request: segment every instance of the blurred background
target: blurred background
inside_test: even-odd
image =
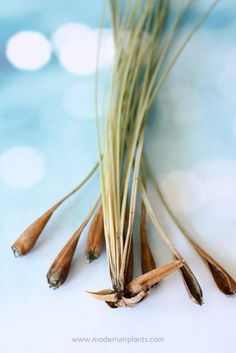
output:
[[[68,282],[55,293],[47,288],[45,274],[57,253],[85,216],[99,189],[98,175],[58,213],[48,226],[34,251],[27,258],[14,260],[9,246],[26,226],[78,183],[86,175],[97,159],[94,98],[97,43],[104,2],[100,0],[36,0],[0,0],[0,230],[0,269],[1,289],[0,296],[1,318],[0,348],[7,352],[53,352],[76,351],[82,346],[84,351],[94,351],[93,344],[73,344],[70,339],[75,336],[121,336],[126,335],[165,336],[165,342],[156,348],[162,353],[177,348],[177,352],[186,352],[190,343],[194,353],[204,348],[221,353],[224,346],[231,348],[235,314],[235,303],[217,292],[209,274],[199,259],[183,240],[163,212],[163,221],[191,264],[206,293],[206,305],[202,309],[195,306],[187,299],[177,274],[167,279],[149,299],[135,309],[113,311],[87,296],[85,289],[97,290],[110,286],[106,265],[105,253],[97,263],[87,266],[83,257],[84,238],[82,240]],[[235,276],[236,182],[236,106],[235,102],[236,82],[236,9],[234,0],[222,0],[195,36],[178,61],[154,105],[147,129],[146,148],[167,199],[175,212],[197,239]],[[108,89],[114,51],[108,4],[106,4],[99,68],[99,117],[104,94]],[[196,1],[176,40],[176,48],[211,2],[211,1]],[[168,255],[151,227],[152,243],[157,249],[158,262],[166,262]],[[122,346],[105,344],[96,345],[97,353],[112,348],[115,353]],[[173,8],[176,12],[187,1],[172,1]],[[193,328],[185,327],[185,336],[179,327],[191,320]],[[151,197],[157,208],[162,211],[151,188]],[[140,352],[143,346],[133,344],[129,349]],[[172,287],[177,290],[173,298]]]

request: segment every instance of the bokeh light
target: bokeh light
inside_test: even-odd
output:
[[[40,181],[44,177],[45,171],[45,163],[43,158],[40,152],[30,147],[17,146],[5,151],[0,157],[0,180],[6,185],[10,187],[17,188],[27,188],[31,187]]]
[[[6,51],[6,55],[8,59],[12,65],[19,69],[28,70],[35,70],[39,69],[48,63],[51,57],[51,47],[50,43],[44,35],[38,32],[28,31],[22,31],[17,33],[12,37],[8,40]]]

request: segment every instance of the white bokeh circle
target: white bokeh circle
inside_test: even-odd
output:
[[[51,57],[52,52],[50,43],[44,35],[38,32],[32,31],[22,31],[17,33],[12,37],[8,40],[6,51],[6,55],[8,59],[12,65],[19,69],[26,70],[36,70],[42,67],[48,63]]]
[[[201,179],[195,174],[191,172],[186,172],[176,171],[166,175],[161,181],[161,186],[163,190],[165,196],[168,202],[175,211],[180,212],[191,212],[199,208],[204,203],[205,199],[205,190],[204,185]]]
[[[207,209],[210,213],[218,218],[225,219],[235,219],[236,211],[236,161],[228,159],[217,159],[215,160],[211,160],[207,162],[198,165],[199,173],[201,173],[204,180],[206,191],[206,205]]]
[[[74,74],[81,75],[88,75],[94,73],[96,70],[96,62],[98,46],[99,30],[97,29],[93,29],[83,24],[77,23],[67,23],[61,27],[53,34],[52,39],[53,46],[61,64],[66,70]],[[99,60],[99,66],[100,68],[111,64],[114,54],[114,43],[111,29],[103,29],[102,33]]]
[[[44,177],[45,171],[45,164],[44,159],[40,152],[36,149],[27,147],[18,146],[10,149],[6,151],[0,155],[0,180],[5,184],[10,187],[17,188],[27,188],[31,187],[40,181]]]
[[[52,35],[52,44],[54,48],[56,51],[60,51],[68,40],[76,39],[80,36],[87,35],[85,34],[90,33],[93,31],[87,25],[78,23],[66,23],[66,24],[58,28]]]

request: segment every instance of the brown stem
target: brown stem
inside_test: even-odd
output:
[[[153,256],[149,245],[147,237],[146,218],[146,211],[144,203],[142,201],[141,208],[141,219],[140,228],[141,248],[141,257],[142,269],[142,273],[146,273],[152,270],[157,267]]]

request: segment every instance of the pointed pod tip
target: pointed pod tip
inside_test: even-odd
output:
[[[190,297],[194,303],[199,305],[202,306],[204,304],[203,293],[200,286],[198,288],[199,283],[197,281],[197,288],[194,289],[196,290],[192,290],[194,291],[189,293]]]
[[[59,288],[61,284],[59,281],[57,284],[55,284],[47,283],[49,284],[49,288],[54,290]]]
[[[98,259],[98,257],[100,257],[95,254],[91,252],[89,252],[85,254],[86,258],[86,262],[89,263],[93,262],[93,261]]]
[[[99,291],[95,292],[94,292],[86,290],[87,293],[93,297],[99,300],[101,300],[107,302],[113,302],[113,303],[117,302],[118,298],[117,297],[117,293],[112,290],[108,289],[107,289]]]
[[[193,301],[200,306],[203,306],[205,304],[203,298],[204,297],[201,297],[197,298],[193,298]]]
[[[53,271],[49,270],[46,276],[49,287],[50,288],[54,289],[54,290],[60,287],[63,283],[63,282],[61,278],[60,273],[59,274],[57,273],[53,273]]]
[[[12,244],[11,248],[13,252],[13,255],[16,257],[14,258],[22,257],[23,256],[21,250],[13,245]]]
[[[200,285],[198,281],[193,273],[185,261],[182,258],[182,262],[183,266],[180,269],[180,273],[181,273],[184,284],[190,298],[193,302],[199,305],[201,305],[204,303],[203,300],[203,293]]]

